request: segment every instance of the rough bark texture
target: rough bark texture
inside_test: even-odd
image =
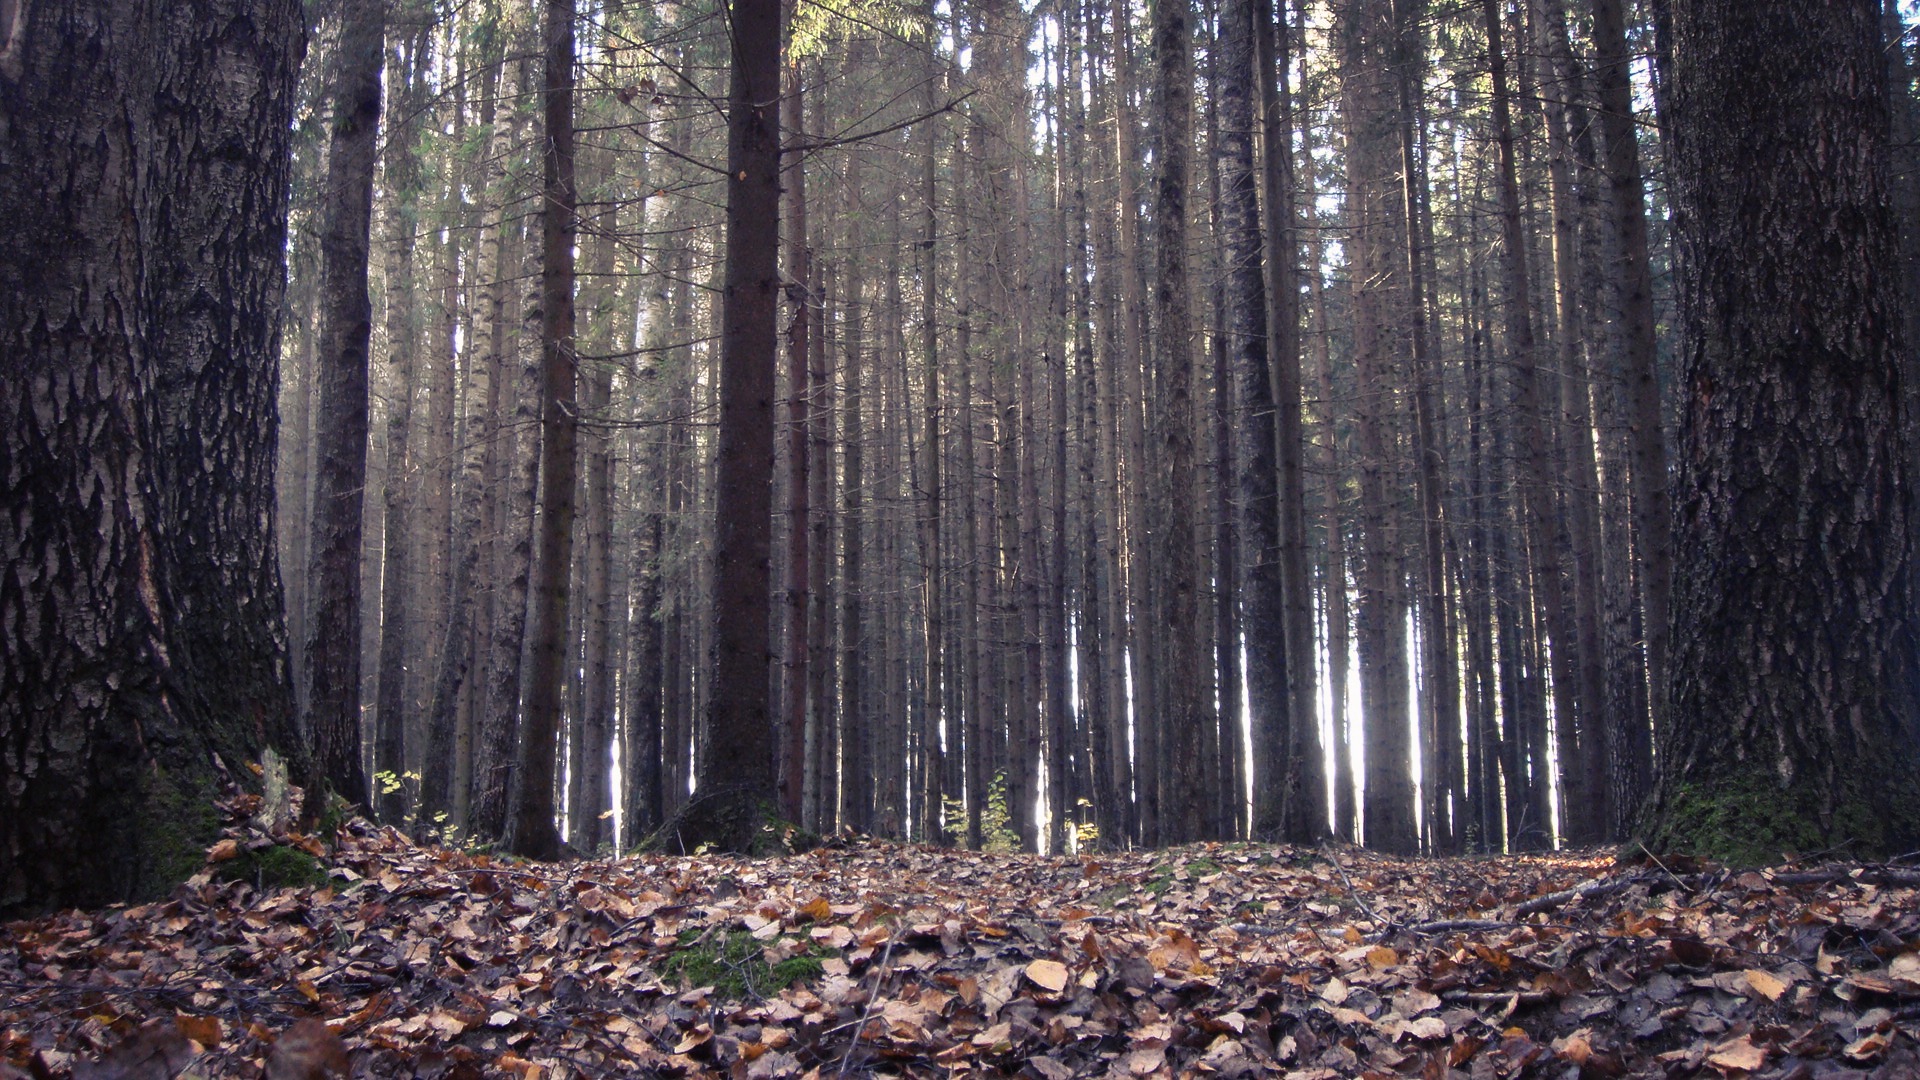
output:
[[[1909,851],[1920,836],[1920,761],[1916,761],[1908,508],[1898,430],[1899,323],[1894,236],[1885,177],[1886,123],[1880,13],[1874,0],[1809,5],[1790,0],[1684,0],[1674,3],[1674,198],[1681,245],[1685,407],[1677,485],[1673,711],[1646,833],[1650,845],[1752,863],[1849,843],[1865,853]]]
[[[198,866],[219,825],[210,799],[269,745],[297,756],[272,522],[280,307],[284,278],[290,119],[302,31],[298,3],[39,3],[21,10],[20,47],[0,68],[0,256],[0,558],[9,569],[0,586],[0,842],[0,911],[94,904],[159,895]]]
[[[714,581],[717,617],[715,683],[725,691],[712,694],[707,719],[708,750],[683,835],[690,849],[705,842],[730,851],[767,847],[766,816],[776,807],[769,660],[771,501],[774,457],[779,165],[778,64],[781,31],[780,0],[735,0],[731,5],[733,63],[729,100],[728,195],[722,323]]]

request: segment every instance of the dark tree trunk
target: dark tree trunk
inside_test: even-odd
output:
[[[301,37],[300,5],[285,1],[247,4],[68,3],[13,7],[27,46],[0,62],[0,264],[0,557],[11,570],[0,584],[0,728],[0,912],[94,905],[159,895],[197,868],[219,825],[211,800],[268,747],[289,756],[297,781],[311,772],[294,731],[273,522],[279,316],[284,287],[290,124]]]
[[[313,536],[308,569],[310,609],[305,650],[305,725],[321,775],[332,792],[351,802],[364,803],[369,796],[361,755],[360,700],[363,507],[368,433],[368,381],[371,310],[367,281],[373,181],[380,110],[385,0],[350,0],[340,9],[341,29],[331,74],[333,109],[321,225],[322,261],[316,358],[319,393]]]
[[[1282,836],[1291,729],[1284,594],[1280,555],[1280,518],[1273,382],[1268,347],[1268,295],[1262,268],[1264,238],[1254,163],[1254,95],[1264,74],[1256,65],[1256,4],[1248,0],[1233,0],[1224,6],[1221,40],[1225,70],[1221,85],[1219,156],[1225,257],[1226,347],[1231,363],[1241,439],[1237,452],[1237,500],[1246,561],[1241,622],[1247,657],[1246,695],[1253,751],[1254,800],[1250,835],[1259,840]],[[1238,649],[1233,647],[1229,663],[1238,666]]]
[[[1648,709],[1653,733],[1666,729],[1672,559],[1668,465],[1662,424],[1645,198],[1633,110],[1630,64],[1621,0],[1592,0],[1595,87],[1617,264],[1609,273],[1623,341],[1633,518],[1645,658]],[[1647,730],[1647,717],[1633,717],[1622,728],[1620,743],[1624,763],[1616,796],[1617,828],[1626,825],[1642,803],[1651,784],[1653,736]]]
[[[733,0],[725,264],[722,322],[714,574],[716,617],[715,684],[725,690],[711,695],[697,805],[691,808],[682,836],[689,850],[705,842],[724,850],[749,850],[768,843],[761,830],[765,817],[777,809],[769,665],[771,492],[774,473],[774,398],[777,345],[779,145],[779,57],[782,32],[779,0]]]
[[[786,295],[790,319],[787,330],[788,412],[787,500],[788,512],[785,648],[781,701],[783,706],[779,778],[782,814],[790,821],[803,822],[806,754],[805,737],[811,656],[808,631],[810,575],[810,444],[808,426],[811,394],[808,368],[811,302],[808,295],[812,258],[808,234],[804,155],[797,150],[790,163],[788,230],[786,238]],[[789,64],[785,124],[796,133],[802,126],[802,88],[800,64]]]
[[[1167,693],[1156,716],[1150,717],[1145,752],[1156,771],[1172,765],[1173,790],[1163,789],[1157,815],[1148,803],[1149,842],[1180,842],[1200,838],[1205,793],[1198,790],[1199,732],[1206,710],[1200,678],[1198,570],[1194,546],[1196,484],[1192,391],[1193,353],[1191,302],[1187,271],[1186,232],[1188,168],[1191,141],[1193,72],[1191,10],[1179,0],[1157,0],[1154,8],[1153,51],[1155,59],[1155,218],[1157,235],[1155,355],[1159,409],[1156,433],[1163,455],[1160,462],[1168,509],[1157,535],[1166,626],[1179,629],[1165,638]]]
[[[1291,843],[1313,843],[1325,836],[1327,778],[1318,721],[1316,651],[1305,488],[1305,447],[1299,299],[1300,283],[1298,225],[1293,151],[1294,109],[1289,76],[1295,44],[1284,1],[1258,0],[1254,3],[1256,72],[1259,89],[1260,152],[1266,195],[1262,205],[1268,298],[1268,352],[1274,401],[1281,575],[1285,607],[1288,722],[1283,804],[1284,834]]]
[[[1883,856],[1910,850],[1920,837],[1920,763],[1916,754],[1907,495],[1898,426],[1900,320],[1895,239],[1885,174],[1887,126],[1880,13],[1874,0],[1811,5],[1784,0],[1675,0],[1674,183],[1680,241],[1685,405],[1677,489],[1672,720],[1646,830],[1650,845],[1748,863],[1845,844]]]

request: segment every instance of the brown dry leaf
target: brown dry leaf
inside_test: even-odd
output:
[[[1743,1035],[1738,1038],[1713,1046],[1705,1059],[1707,1064],[1725,1073],[1741,1072],[1750,1073],[1758,1070],[1765,1065],[1768,1055],[1766,1049],[1753,1043],[1748,1035]]]
[[[265,1063],[265,1080],[325,1080],[333,1076],[345,1076],[350,1068],[348,1054],[340,1038],[321,1021],[309,1018],[298,1021],[275,1041]]]
[[[172,1080],[196,1057],[187,1037],[172,1019],[158,1019],[145,1024],[94,1063],[82,1063],[75,1066],[72,1073],[74,1080]]]
[[[1038,959],[1028,964],[1024,970],[1024,974],[1030,981],[1052,993],[1061,993],[1069,982],[1070,974],[1065,965],[1051,959]]]
[[[1908,952],[1895,957],[1888,966],[1888,976],[1895,982],[1901,984],[1903,988],[1910,990],[1920,989],[1920,953]]]
[[[1788,981],[1782,979],[1767,971],[1755,969],[1747,969],[1743,974],[1747,985],[1756,993],[1770,1001],[1777,1001],[1790,985]]]
[[[1891,1035],[1875,1031],[1870,1032],[1846,1046],[1844,1053],[1846,1057],[1856,1062],[1867,1063],[1877,1060],[1886,1052],[1891,1043]]]

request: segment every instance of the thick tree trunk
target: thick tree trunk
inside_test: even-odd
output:
[[[12,9],[29,46],[0,64],[0,211],[10,227],[0,233],[0,557],[10,570],[0,592],[0,844],[0,912],[95,905],[160,895],[198,867],[220,824],[211,801],[269,747],[290,758],[297,780],[310,772],[294,730],[273,521],[279,316],[284,287],[290,125],[302,27],[298,3],[205,2],[189,13],[160,3],[48,3]]]
[[[1920,762],[1917,758],[1907,490],[1897,421],[1901,347],[1897,278],[1879,269],[1895,265],[1896,246],[1885,175],[1887,128],[1880,16],[1875,0],[1813,5],[1785,1],[1675,0],[1674,196],[1685,257],[1681,270],[1685,407],[1679,462],[1672,716],[1646,832],[1651,846],[1752,863],[1848,843],[1863,853],[1898,854],[1920,841]]]

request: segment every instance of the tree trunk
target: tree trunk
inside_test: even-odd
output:
[[[1624,344],[1633,518],[1647,682],[1652,689],[1647,698],[1654,733],[1664,732],[1667,725],[1669,622],[1672,570],[1668,463],[1662,426],[1646,209],[1632,97],[1630,65],[1621,0],[1591,0],[1598,124],[1604,146],[1606,180],[1618,261],[1609,274]],[[1616,797],[1622,826],[1641,804],[1651,784],[1653,738],[1645,731],[1646,719],[1636,719],[1621,740],[1630,763]]]
[[[305,652],[305,725],[322,776],[331,791],[350,802],[366,803],[368,790],[362,761],[360,720],[362,515],[368,436],[368,380],[371,307],[367,285],[372,193],[381,97],[385,0],[347,0],[340,12],[341,30],[331,75],[333,106],[325,192],[322,205],[322,259],[317,360],[319,391],[313,538],[308,571],[311,608]]]
[[[1236,502],[1241,512],[1240,530],[1246,554],[1242,624],[1247,658],[1246,696],[1253,750],[1254,800],[1250,835],[1259,840],[1282,836],[1291,726],[1284,591],[1280,555],[1280,519],[1273,383],[1269,353],[1267,285],[1261,271],[1264,239],[1254,164],[1254,111],[1251,96],[1265,76],[1256,63],[1257,5],[1249,0],[1233,0],[1224,7],[1221,43],[1226,71],[1221,83],[1219,150],[1225,258],[1226,345],[1231,361],[1240,433]],[[1238,666],[1237,647],[1229,662]]]
[[[415,710],[413,673],[422,658],[414,646],[418,627],[424,623],[414,608],[421,571],[420,542],[426,534],[415,526],[423,455],[413,449],[412,434],[417,416],[414,389],[420,378],[419,292],[414,257],[417,225],[424,194],[416,143],[426,96],[425,74],[429,56],[429,29],[424,23],[406,27],[407,37],[394,49],[388,75],[399,89],[390,99],[385,177],[391,200],[385,211],[386,329],[395,400],[390,404],[387,424],[388,470],[382,521],[384,561],[380,598],[381,612],[377,689],[375,702],[374,805],[381,822],[403,825],[409,804],[405,781],[408,719]]]
[[[563,670],[570,652],[568,631],[577,473],[578,414],[574,308],[576,205],[573,120],[574,0],[547,0],[544,45],[544,109],[541,289],[540,514],[535,543],[524,712],[513,775],[506,840],[508,850],[528,858],[551,859],[560,855],[561,841],[556,828],[555,792],[561,723]]]
[[[208,2],[189,14],[153,3],[31,5],[12,9],[31,48],[0,61],[6,115],[0,126],[0,208],[10,227],[0,233],[0,556],[11,569],[1,590],[0,745],[0,913],[158,897],[199,867],[220,823],[211,801],[269,747],[290,759],[296,781],[311,778],[294,728],[273,523],[279,314],[284,291],[289,144],[302,25],[298,3]]]
[[[1588,722],[1573,661],[1579,644],[1566,594],[1553,498],[1550,446],[1546,432],[1531,308],[1531,286],[1505,65],[1505,44],[1499,0],[1483,0],[1492,76],[1492,118],[1499,149],[1499,194],[1505,262],[1507,343],[1512,359],[1511,388],[1520,495],[1532,578],[1549,643],[1552,695],[1563,743],[1563,757],[1577,751],[1572,736],[1578,724]],[[1535,783],[1544,791],[1547,779],[1538,775]],[[1550,833],[1544,814],[1538,824]]]
[[[778,793],[773,770],[773,726],[769,697],[770,566],[778,266],[780,0],[731,0],[732,73],[729,96],[727,212],[719,394],[717,529],[713,568],[716,626],[714,680],[725,692],[711,694],[697,805],[691,807],[681,840],[690,850],[706,842],[723,850],[748,851],[779,840],[762,830],[767,816],[777,812]]]
[[[1845,843],[1870,856],[1909,851],[1920,837],[1920,760],[1917,756],[1907,492],[1897,419],[1901,347],[1897,277],[1878,269],[1895,265],[1896,244],[1885,177],[1887,125],[1880,15],[1874,0],[1829,4],[1679,0],[1674,5],[1674,194],[1685,258],[1681,268],[1685,406],[1677,489],[1672,720],[1646,830],[1656,850],[1689,850],[1733,862],[1758,863]]]
[[[1154,11],[1156,193],[1155,356],[1159,407],[1156,437],[1162,446],[1161,472],[1167,496],[1167,513],[1157,538],[1166,626],[1176,629],[1165,642],[1167,694],[1156,714],[1146,718],[1142,754],[1159,769],[1165,763],[1173,767],[1174,791],[1162,791],[1158,829],[1144,838],[1150,843],[1181,842],[1201,837],[1204,792],[1198,790],[1199,732],[1206,710],[1200,682],[1198,570],[1194,548],[1196,471],[1192,401],[1193,337],[1186,245],[1186,204],[1192,125],[1193,56],[1190,8],[1174,0],[1157,0]]]

